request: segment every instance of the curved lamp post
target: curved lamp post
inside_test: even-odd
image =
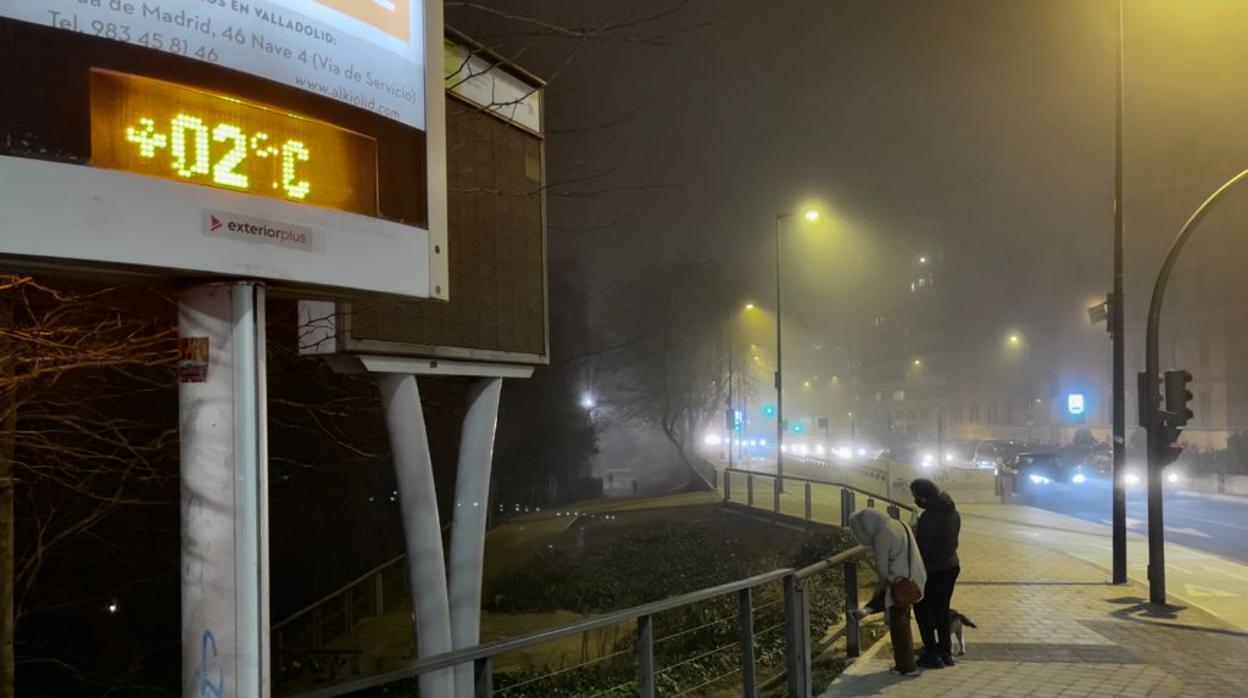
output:
[[[1248,177],[1247,169],[1227,181],[1207,198],[1191,215],[1176,237],[1164,261],[1154,285],[1149,308],[1146,336],[1146,369],[1143,382],[1145,391],[1144,403],[1147,409],[1139,419],[1147,431],[1148,453],[1148,471],[1147,475],[1149,572],[1150,602],[1164,606],[1166,600],[1163,518],[1163,502],[1161,452],[1163,446],[1163,425],[1160,412],[1159,379],[1159,341],[1160,317],[1167,284],[1173,268],[1182,250],[1197,226],[1228,190]]]

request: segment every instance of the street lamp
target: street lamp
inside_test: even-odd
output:
[[[728,434],[728,469],[732,469],[734,465],[733,450],[733,435],[736,430],[736,418],[737,410],[734,397],[734,347],[736,335],[731,323],[728,329],[728,392],[726,404],[726,423]],[[753,311],[757,306],[752,302],[746,302],[743,307],[743,311]],[[758,356],[754,355],[755,362],[760,360]]]
[[[777,214],[775,219],[776,273],[776,360],[775,383],[777,402],[776,484],[775,491],[777,498],[783,491],[783,449],[785,426],[783,416],[782,348],[782,317],[781,234],[783,221],[796,215],[795,211]],[[819,218],[819,212],[812,208],[801,214],[809,222],[816,222]]]
[[[1159,335],[1161,316],[1166,288],[1171,274],[1181,252],[1198,225],[1218,201],[1235,185],[1248,180],[1248,170],[1244,170],[1227,181],[1210,195],[1190,216],[1174,240],[1155,281],[1150,301],[1145,339],[1145,372],[1140,378],[1140,388],[1143,393],[1141,423],[1147,431],[1147,464],[1148,576],[1151,603],[1159,605],[1166,604],[1162,468],[1166,465],[1163,452],[1187,421],[1186,417],[1176,414],[1169,404],[1164,412],[1161,403]],[[1167,397],[1171,393],[1167,371]],[[1192,379],[1189,373],[1181,385]],[[1186,399],[1179,407],[1185,411]]]

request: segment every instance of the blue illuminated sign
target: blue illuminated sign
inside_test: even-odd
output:
[[[1072,393],[1067,396],[1067,410],[1070,415],[1075,416],[1080,416],[1084,414],[1086,409],[1085,396],[1081,393]]]

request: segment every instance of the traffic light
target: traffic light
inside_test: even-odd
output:
[[[1164,375],[1164,393],[1165,409],[1162,414],[1162,448],[1160,456],[1163,467],[1176,461],[1184,449],[1176,443],[1184,427],[1195,415],[1189,406],[1194,396],[1188,387],[1194,376],[1187,370],[1176,369],[1166,371]]]
[[[1180,369],[1167,370],[1164,375],[1164,386],[1166,411],[1169,415],[1174,425],[1180,428],[1193,418],[1194,414],[1188,405],[1194,397],[1188,385],[1193,379],[1192,374],[1188,371]]]

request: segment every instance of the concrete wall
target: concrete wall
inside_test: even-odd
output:
[[[889,472],[889,497],[902,502],[913,501],[908,484],[915,478],[925,478],[933,480],[958,503],[991,503],[1000,501],[996,481],[996,477],[992,471],[954,468],[917,469],[911,465],[901,464],[890,464],[888,468]]]
[[[1180,489],[1197,492],[1215,494],[1224,494],[1248,497],[1248,476],[1232,476],[1204,475],[1185,479],[1180,485]]]
[[[1205,450],[1221,450],[1226,448],[1228,438],[1232,432],[1228,430],[1208,429],[1193,427],[1188,427],[1183,430],[1180,442],[1187,446],[1199,448]]]

